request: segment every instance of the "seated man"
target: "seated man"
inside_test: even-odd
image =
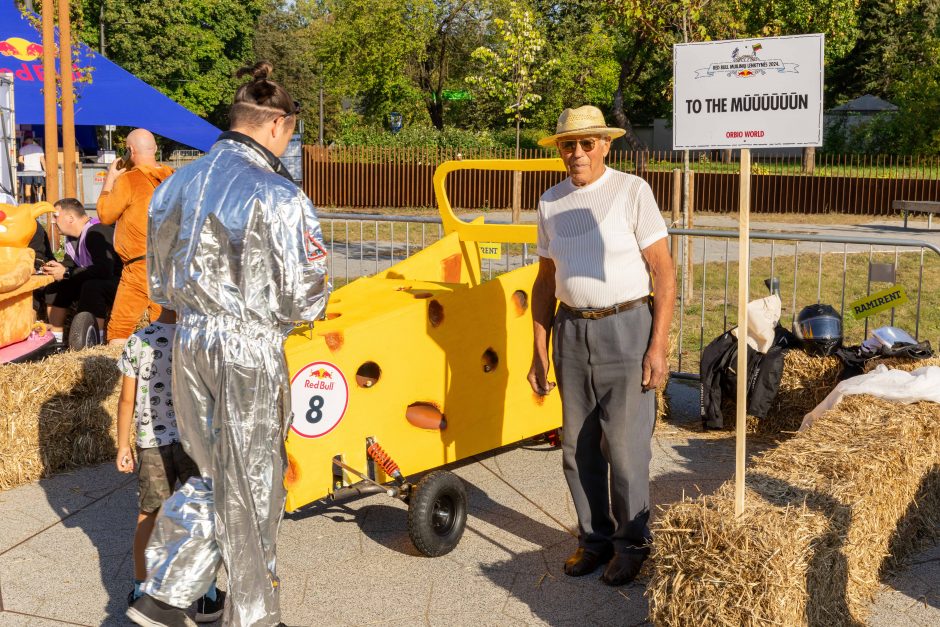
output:
[[[113,247],[113,227],[104,225],[87,215],[82,204],[75,198],[65,198],[55,203],[55,223],[66,238],[64,263],[49,261],[42,268],[42,272],[53,277],[56,281],[46,288],[49,322],[56,340],[61,343],[63,336],[63,328],[68,308],[77,302],[79,311],[89,311],[97,319],[99,334],[103,334],[105,318],[114,300],[122,269],[121,262]]]

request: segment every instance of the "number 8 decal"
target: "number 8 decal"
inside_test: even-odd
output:
[[[337,366],[328,362],[319,361],[308,364],[299,370],[291,380],[291,402],[293,413],[291,430],[298,435],[307,438],[316,438],[327,434],[337,426],[344,415],[348,405],[348,385],[345,377]]]

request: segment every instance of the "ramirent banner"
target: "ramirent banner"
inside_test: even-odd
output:
[[[895,285],[853,302],[849,306],[853,314],[856,319],[862,319],[885,310],[893,308],[904,304],[908,302],[908,298],[902,285]]]
[[[824,35],[813,34],[759,39],[729,40],[675,45],[674,50],[673,144],[675,149],[750,148],[820,146],[823,138],[823,73]]]

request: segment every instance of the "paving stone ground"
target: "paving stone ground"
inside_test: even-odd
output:
[[[562,475],[560,451],[541,444],[525,443],[470,460],[454,469],[470,490],[470,515],[463,541],[450,555],[434,559],[420,556],[408,538],[406,506],[381,495],[347,503],[316,507],[285,518],[278,543],[284,621],[290,625],[428,625],[481,627],[489,625],[647,625],[646,574],[633,584],[616,590],[600,583],[596,575],[574,580],[564,575],[560,565],[576,547],[574,513]],[[128,625],[123,612],[132,574],[131,545],[136,504],[134,480],[103,464],[0,493],[0,626]],[[654,504],[672,503],[685,494],[711,491],[732,475],[734,463],[733,439],[701,439],[689,426],[694,420],[697,388],[674,383],[669,390],[679,418],[660,426],[655,437],[651,487]],[[940,625],[940,548],[934,547],[915,556],[904,571],[886,581],[874,605],[871,626]]]

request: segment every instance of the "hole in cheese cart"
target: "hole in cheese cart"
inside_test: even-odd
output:
[[[409,423],[414,426],[422,429],[435,430],[442,430],[446,429],[446,418],[437,405],[427,402],[415,402],[408,406],[405,413],[406,418]]]
[[[444,321],[444,307],[436,300],[429,301],[428,310],[428,319],[432,327],[437,327]]]
[[[492,348],[488,348],[483,354],[481,360],[483,371],[486,373],[492,372],[498,366],[499,360],[497,353]]]
[[[521,290],[517,290],[513,293],[512,300],[517,316],[521,316],[526,312],[528,305],[528,297],[525,291]]]
[[[356,381],[360,388],[370,388],[377,383],[381,376],[381,368],[375,362],[367,361],[360,366],[356,373]]]

